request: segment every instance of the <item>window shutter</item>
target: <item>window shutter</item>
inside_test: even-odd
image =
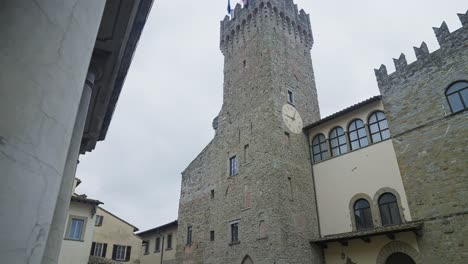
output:
[[[126,256],[125,261],[129,261],[130,260],[131,252],[131,246],[127,246]]]
[[[99,226],[102,226],[103,222],[104,216],[101,216],[99,220]]]
[[[103,247],[102,253],[102,257],[106,258],[104,257],[106,257],[107,246],[106,242]]]
[[[113,245],[112,260],[116,260],[117,249],[117,245]]]
[[[92,245],[90,255],[93,256],[94,255],[95,247],[96,243],[94,242],[92,242]]]

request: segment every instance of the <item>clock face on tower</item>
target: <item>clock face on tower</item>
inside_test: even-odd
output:
[[[303,123],[302,119],[300,115],[295,107],[289,104],[285,104],[282,109],[282,113],[283,119],[286,125],[290,131],[294,133],[299,134],[302,132],[303,127]]]

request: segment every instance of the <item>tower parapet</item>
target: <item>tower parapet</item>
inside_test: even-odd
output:
[[[375,69],[375,73],[379,86],[383,87],[385,83],[389,82],[394,78],[401,78],[399,77],[410,75],[424,67],[426,61],[431,59],[437,53],[441,50],[450,49],[450,47],[467,44],[466,33],[465,33],[468,29],[468,11],[464,14],[458,14],[460,20],[462,24],[462,27],[451,33],[445,21],[443,22],[440,27],[433,27],[434,32],[440,46],[440,49],[430,53],[426,43],[423,41],[420,47],[414,47],[414,50],[417,60],[411,64],[407,64],[405,54],[402,53],[398,59],[394,59],[395,68],[395,72],[388,74],[386,66],[382,64],[379,69]]]
[[[248,7],[242,8],[239,3],[234,8],[232,17],[226,16],[221,23],[220,50],[225,54],[231,52],[237,48],[242,46],[249,42],[249,39],[257,34],[261,31],[269,29],[278,30],[282,30],[291,36],[291,38],[300,43],[309,50],[313,47],[313,39],[310,21],[310,16],[302,9],[298,12],[298,6],[291,0],[250,0]]]

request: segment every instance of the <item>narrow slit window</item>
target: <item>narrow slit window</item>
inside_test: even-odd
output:
[[[232,176],[233,176],[237,174],[237,158],[238,157],[234,156],[230,158],[229,163],[229,175]]]
[[[292,91],[290,90],[288,90],[287,94],[287,98],[289,103],[294,104],[294,95]]]

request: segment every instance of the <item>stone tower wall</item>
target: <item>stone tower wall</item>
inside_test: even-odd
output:
[[[376,70],[376,74],[390,126],[396,153],[413,220],[420,220],[425,222],[422,236],[418,242],[425,263],[466,263],[468,256],[468,245],[466,239],[468,235],[468,160],[467,156],[468,146],[468,111],[452,114],[445,95],[446,89],[454,82],[460,80],[468,80],[468,13],[459,15],[463,27],[451,33],[444,21],[440,28],[433,28],[441,48],[430,54],[425,42],[415,50],[418,60],[408,65],[403,53],[398,59],[394,59],[396,71],[389,75],[384,65]]]
[[[282,106],[287,103],[287,89],[293,90],[296,99],[295,106],[306,124],[319,120],[319,113],[310,50],[313,42],[308,15],[303,10],[299,11],[292,1],[251,1],[248,8],[235,7],[232,18],[226,18],[221,23],[221,50],[225,57],[224,73],[225,77],[223,105],[219,115],[214,122],[216,133],[214,139],[183,172],[180,204],[177,255],[177,263],[240,263],[248,254],[255,263],[319,263],[320,251],[310,246],[309,241],[318,235],[318,225],[310,158],[306,137],[303,133],[295,134],[289,131],[284,124],[281,113]],[[230,245],[230,221],[239,221],[241,243]],[[229,177],[229,158],[234,155],[238,158],[238,175]],[[185,245],[188,225],[193,227],[193,244]],[[209,240],[211,230],[215,231],[215,242]],[[210,197],[214,190],[214,199]]]

